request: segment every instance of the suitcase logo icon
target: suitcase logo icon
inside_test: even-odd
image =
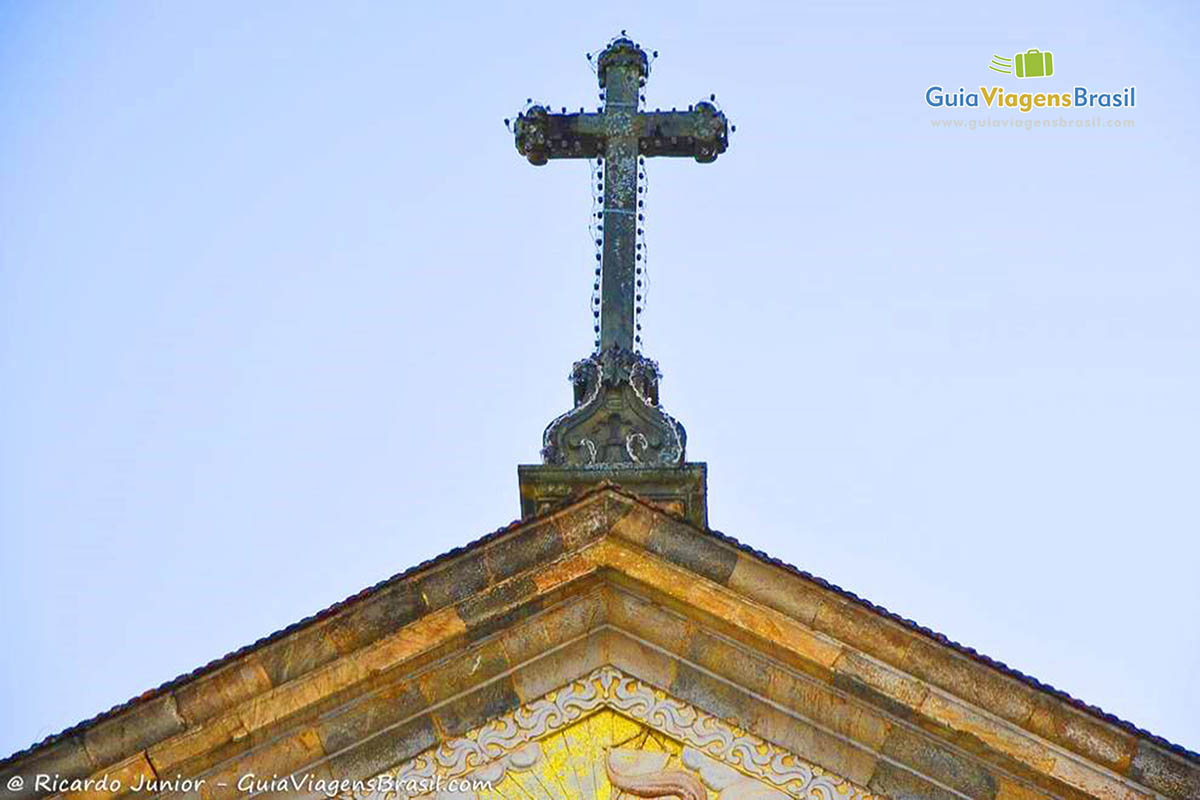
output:
[[[1017,78],[1024,78],[1047,77],[1052,76],[1054,70],[1052,53],[1034,48],[1022,53],[1018,53],[1012,58],[993,55],[989,68],[994,71],[1009,74],[1015,74]]]

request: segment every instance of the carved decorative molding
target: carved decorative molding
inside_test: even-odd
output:
[[[877,800],[869,791],[763,739],[622,673],[614,667],[604,666],[589,675],[455,739],[445,742],[383,774],[399,789],[386,800],[409,800],[402,788],[411,781],[471,777],[499,781],[509,770],[520,771],[532,768],[543,756],[538,741],[607,708],[682,745],[681,764],[697,772],[719,798],[724,789],[737,784],[728,768],[767,784],[761,787],[768,795],[774,790],[800,800]],[[384,800],[382,793],[342,794],[343,800]]]
[[[542,453],[545,463],[575,467],[648,466],[680,466],[685,456],[686,434],[682,426],[662,409],[658,400],[659,371],[656,363],[635,352],[615,346],[575,363],[571,376],[574,392],[575,407],[552,421],[544,431]]]

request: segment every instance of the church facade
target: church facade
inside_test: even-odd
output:
[[[639,179],[646,156],[684,156],[711,162],[727,147],[728,122],[709,101],[680,112],[642,112],[640,90],[650,71],[642,48],[621,36],[599,55],[597,70],[606,105],[595,113],[561,114],[533,105],[514,124],[518,151],[536,165],[561,158],[595,159],[603,197],[596,283],[596,351],[574,366],[574,406],[549,424],[543,440],[544,463],[519,468],[522,520],[365,590],[326,610],[1,761],[0,790],[11,798],[214,800],[257,795],[354,800],[577,800],[672,797],[682,800],[1083,800],[1197,800],[1200,796],[1200,757],[708,527],[704,465],[685,461],[686,433],[658,402],[658,367],[640,352]]]

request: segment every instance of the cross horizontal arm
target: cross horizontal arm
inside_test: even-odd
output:
[[[645,112],[638,115],[639,154],[646,156],[694,157],[698,162],[710,162],[727,149],[728,127],[725,115],[708,102],[701,102],[689,111]]]
[[[535,165],[545,164],[549,159],[576,158],[592,159],[603,154],[605,147],[604,116],[599,113],[578,113],[554,114],[539,106],[534,106],[519,116],[515,123],[516,145],[519,152]]]

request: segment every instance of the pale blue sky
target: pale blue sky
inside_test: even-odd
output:
[[[588,169],[576,161],[535,168],[519,158],[502,123],[531,96],[557,106],[595,105],[596,84],[584,56],[623,27],[659,54],[647,91],[649,106],[684,106],[713,92],[739,129],[715,165],[660,159],[650,163],[648,353],[662,362],[664,403],[689,429],[689,457],[709,462],[713,526],[1180,743],[1200,748],[1200,496],[1196,482],[1200,449],[1200,269],[1196,246],[1199,16],[1194,3],[810,3],[293,4],[7,3],[0,7],[0,606],[0,754],[11,752],[307,615],[389,575],[505,524],[517,515],[516,463],[536,461],[542,427],[570,403],[569,366],[591,348]],[[1033,47],[1054,52],[1056,75],[1038,87],[1139,88],[1134,130],[935,130],[923,98],[927,86],[1034,85],[986,71],[989,58]]]

